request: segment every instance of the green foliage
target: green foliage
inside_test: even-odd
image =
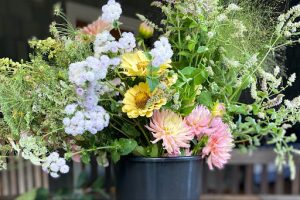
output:
[[[47,189],[43,188],[38,188],[34,189],[30,191],[23,194],[22,195],[17,197],[16,200],[40,200],[47,199],[48,197],[48,193],[49,193]]]

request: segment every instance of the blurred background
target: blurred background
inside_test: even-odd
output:
[[[284,169],[282,174],[276,174],[276,167],[272,164],[275,156],[266,146],[248,156],[235,151],[232,159],[225,170],[211,172],[204,168],[203,177],[203,199],[227,199],[231,200],[236,199],[254,200],[263,199],[278,199],[282,200],[291,199],[300,200],[300,159],[296,157],[297,167],[297,175],[294,181],[289,181],[289,169]],[[113,178],[111,174],[112,168],[99,168],[96,161],[92,159],[91,165],[84,165],[80,163],[73,163],[69,174],[63,176],[59,179],[52,179],[39,168],[23,160],[10,160],[7,171],[0,172],[0,199],[23,199],[27,200],[34,199],[46,199],[49,194],[55,199],[110,199],[109,195],[114,193]],[[61,2],[69,20],[74,26],[81,27],[86,25],[99,17],[101,6],[107,2],[102,0],[0,0],[0,57],[9,57],[15,60],[27,59],[30,51],[27,41],[33,37],[44,39],[49,36],[49,25],[54,19],[52,8],[56,2]],[[123,15],[121,19],[123,23],[122,30],[137,33],[140,22],[136,17],[137,12],[142,14],[154,21],[158,21],[161,16],[158,10],[150,7],[151,0],[120,0],[123,10]],[[286,71],[288,75],[295,71],[300,78],[300,44],[286,49]],[[285,93],[288,98],[292,98],[300,94],[300,79],[297,79],[296,84]],[[282,5],[282,9],[298,4],[299,0],[294,0]],[[290,131],[296,133],[299,137],[299,126],[295,126]]]

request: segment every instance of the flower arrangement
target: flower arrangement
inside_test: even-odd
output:
[[[40,166],[54,178],[70,171],[65,159],[81,160],[87,164],[90,160],[90,154],[96,156],[99,165],[108,166],[108,156],[116,163],[122,156],[131,154],[136,156],[153,157],[166,157],[198,155],[206,159],[210,169],[222,168],[230,158],[230,153],[234,147],[251,150],[260,145],[262,140],[273,146],[278,156],[276,162],[280,168],[287,162],[291,167],[292,177],[295,176],[293,154],[300,152],[289,143],[296,141],[296,134],[286,134],[286,130],[300,121],[300,97],[290,100],[284,100],[283,91],[295,82],[295,73],[287,79],[283,76],[284,70],[276,59],[285,46],[300,42],[296,38],[300,24],[294,20],[300,16],[300,4],[278,17],[277,23],[270,23],[268,16],[242,1],[241,5],[214,0],[194,0],[153,2],[153,6],[160,8],[164,16],[159,27],[142,15],[138,15],[142,21],[138,37],[129,32],[121,32],[119,19],[122,12],[120,4],[112,0],[102,7],[102,15],[95,22],[81,29],[75,29],[69,23],[61,24],[53,22],[50,26],[51,37],[44,40],[34,39],[28,42],[34,53],[30,54],[30,60],[17,62],[4,58],[0,60],[0,109],[3,116],[0,121],[0,130],[2,159],[0,166],[5,169],[6,156],[12,151]],[[160,35],[151,47],[144,42],[152,37],[154,32]],[[60,8],[56,6],[54,11],[55,15],[65,18]],[[113,29],[119,30],[119,38],[113,37],[109,31]],[[247,92],[252,100],[245,101],[240,96]]]

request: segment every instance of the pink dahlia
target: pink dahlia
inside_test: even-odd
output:
[[[159,111],[156,110],[151,118],[150,125],[145,127],[150,131],[151,131],[155,140],[151,143],[156,143],[162,140],[162,144],[165,150],[167,151],[168,155],[180,155],[180,148],[190,148],[190,142],[194,137],[192,133],[190,128],[186,125],[181,117],[175,113],[167,110]]]
[[[207,129],[211,121],[212,117],[212,116],[209,110],[204,106],[200,105],[201,106],[197,106],[184,120],[187,125],[191,128],[193,134],[198,137],[203,135]]]
[[[220,120],[216,120],[213,128],[214,132],[207,136],[209,137],[207,145],[203,148],[202,153],[202,157],[208,156],[207,161],[207,163],[210,169],[213,169],[214,166],[220,169],[225,165],[230,158],[231,157],[230,152],[232,151],[233,145],[233,140],[228,126],[222,122],[220,124]]]
[[[96,36],[99,33],[103,32],[105,30],[110,30],[111,26],[112,25],[100,19],[99,19],[95,21],[85,27],[84,27],[81,29],[82,33],[89,34],[87,35],[92,35]]]

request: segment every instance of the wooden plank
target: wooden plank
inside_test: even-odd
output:
[[[12,156],[9,160],[8,166],[10,182],[10,195],[15,196],[13,195],[17,195],[18,191],[17,186],[18,186],[17,181],[17,174],[16,161]]]
[[[238,166],[231,166],[232,170],[232,177],[231,175],[232,179],[232,183],[230,187],[231,187],[231,193],[236,194],[240,193],[239,183],[240,173],[240,167]]]
[[[25,180],[25,176],[24,178],[25,174],[24,167],[24,162],[23,158],[19,157],[18,162],[17,160],[18,164],[18,172],[17,170],[18,176],[18,182],[19,190],[19,194],[23,194],[26,191],[25,186],[26,185]]]
[[[82,171],[82,164],[77,162],[72,161],[74,162],[72,162],[73,166],[73,171],[72,169],[73,177],[73,187],[76,188],[77,186],[77,181],[79,176]]]
[[[300,195],[227,195],[203,194],[202,196],[201,194],[200,200],[298,200],[300,199]]]
[[[35,187],[38,188],[42,186],[42,181],[41,170],[40,166],[34,166],[34,177]]]
[[[261,199],[257,196],[251,195],[214,195],[216,194],[209,195],[205,195],[205,194],[200,197],[200,200],[259,200]]]
[[[246,168],[245,183],[245,193],[248,194],[252,194],[253,192],[253,165],[247,165]]]
[[[207,184],[206,184],[208,181],[207,182],[208,178],[209,175],[208,170],[206,166],[207,165],[203,165],[202,180],[202,193],[206,193],[208,192],[207,189]]]
[[[231,165],[238,165],[257,164],[265,164],[274,163],[276,157],[276,153],[271,149],[256,149],[258,150],[254,150],[250,155],[249,153],[247,154],[240,152],[242,151],[236,150],[232,151],[232,156],[228,163]],[[295,163],[296,163],[300,164],[300,156],[295,156],[294,159]]]
[[[2,174],[1,178],[2,182],[2,195],[4,196],[8,196],[9,194],[9,180],[8,175],[9,177],[8,170],[4,170],[1,172]]]
[[[263,194],[267,194],[268,192],[268,178],[267,165],[264,164],[262,167],[261,182],[260,189],[260,193]]]
[[[42,171],[41,174],[42,172],[42,184],[43,188],[44,188],[48,189],[49,187],[49,174],[45,172]]]
[[[275,190],[275,194],[283,194],[284,192],[284,178],[282,174],[283,173],[277,173],[276,177]]]
[[[30,161],[26,160],[28,161],[25,161],[26,165],[25,163],[26,167],[26,181],[27,191],[28,191],[32,190],[34,185],[33,184],[33,166]]]
[[[263,195],[259,196],[260,198],[260,200],[300,200],[300,195]]]
[[[292,182],[292,194],[297,195],[295,194],[300,194],[300,168],[299,164],[297,165],[296,166],[296,176],[294,180]]]
[[[224,170],[217,170],[216,173],[217,181],[216,186],[217,184],[217,188],[216,189],[218,194],[222,194],[223,192],[224,182],[220,180],[224,180]]]

